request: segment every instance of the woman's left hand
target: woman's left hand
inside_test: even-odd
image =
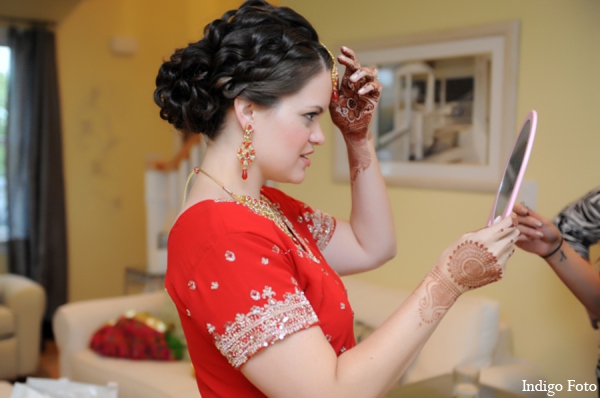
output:
[[[338,58],[339,63],[346,67],[339,89],[339,99],[330,101],[330,112],[333,123],[339,128],[346,140],[361,141],[370,135],[369,125],[381,94],[382,85],[377,79],[378,69],[361,66],[354,52],[346,47],[341,47],[342,54]]]

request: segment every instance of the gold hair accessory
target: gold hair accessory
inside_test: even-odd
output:
[[[248,176],[247,171],[247,167],[254,161],[255,157],[255,151],[252,145],[252,136],[253,130],[251,124],[247,123],[244,130],[243,140],[241,145],[238,149],[237,153],[237,157],[242,165],[242,179],[246,180]]]
[[[332,99],[336,102],[339,98],[338,88],[339,80],[339,75],[336,64],[336,60],[334,56],[328,48],[322,43],[320,43],[326,50],[329,54],[332,60],[332,64],[331,75],[333,89],[332,90]]]

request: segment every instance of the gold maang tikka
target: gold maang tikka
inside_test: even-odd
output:
[[[251,124],[247,123],[244,130],[243,139],[242,143],[238,149],[237,153],[237,157],[242,165],[242,179],[246,180],[248,176],[247,171],[247,167],[254,161],[255,157],[255,151],[252,145],[252,136],[253,130]]]
[[[326,50],[330,56],[332,60],[331,76],[332,84],[332,99],[336,102],[339,98],[338,86],[339,84],[339,74],[337,69],[336,60],[334,56],[330,50],[322,43],[320,43]]]

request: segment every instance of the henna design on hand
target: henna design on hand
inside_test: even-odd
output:
[[[421,320],[426,323],[433,323],[441,318],[464,291],[480,287],[501,279],[503,271],[496,257],[485,245],[471,240],[466,240],[458,245],[449,257],[446,265],[443,269],[439,263],[429,273],[427,278],[422,283],[425,289],[425,296],[419,300],[419,309]]]
[[[345,138],[352,141],[363,141],[367,136],[368,128],[380,96],[380,90],[375,90],[371,91],[363,96],[358,94],[358,89],[374,81],[370,76],[361,78],[356,82],[350,81],[350,76],[357,69],[347,68],[342,80],[340,97],[337,102],[332,101],[330,105],[331,116],[334,123],[341,131]]]
[[[460,291],[454,285],[439,269],[435,268],[430,273],[431,279],[424,281],[426,294],[419,302],[421,320],[426,323],[431,323],[442,317],[457,299],[460,295]]]
[[[371,155],[369,151],[368,142],[372,137],[369,127],[370,122],[375,111],[381,92],[381,83],[375,82],[373,76],[368,75],[354,82],[349,78],[359,69],[360,65],[352,52],[346,51],[344,55],[351,61],[344,62],[346,69],[341,82],[339,100],[330,102],[330,112],[333,123],[339,128],[345,139],[348,148],[351,182],[355,180],[359,172],[368,168],[371,163]],[[357,92],[369,84],[373,89],[362,96]]]
[[[448,269],[453,280],[460,286],[468,289],[472,289],[483,286],[498,280],[502,278],[502,267],[498,264],[497,259],[484,245],[469,240],[462,243],[457,247],[449,258]]]
[[[346,139],[350,172],[350,181],[354,182],[357,177],[359,172],[366,170],[371,164],[371,155],[368,147],[367,140],[355,141]],[[371,136],[369,132],[369,140]]]
[[[341,131],[345,139],[348,149],[350,172],[350,181],[354,182],[359,172],[368,168],[371,163],[371,157],[368,146],[368,140],[373,136],[368,128],[380,94],[378,91],[369,93],[363,97],[357,94],[358,89],[368,80],[364,77],[357,82],[352,82],[349,78],[348,69],[342,80],[341,90],[341,94],[337,103],[332,102],[330,112],[334,123]]]

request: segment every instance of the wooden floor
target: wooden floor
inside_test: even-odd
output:
[[[58,351],[54,340],[45,340],[44,343],[43,350],[40,356],[40,365],[37,373],[31,376],[38,377],[58,379],[60,376],[59,372],[58,355]]]

